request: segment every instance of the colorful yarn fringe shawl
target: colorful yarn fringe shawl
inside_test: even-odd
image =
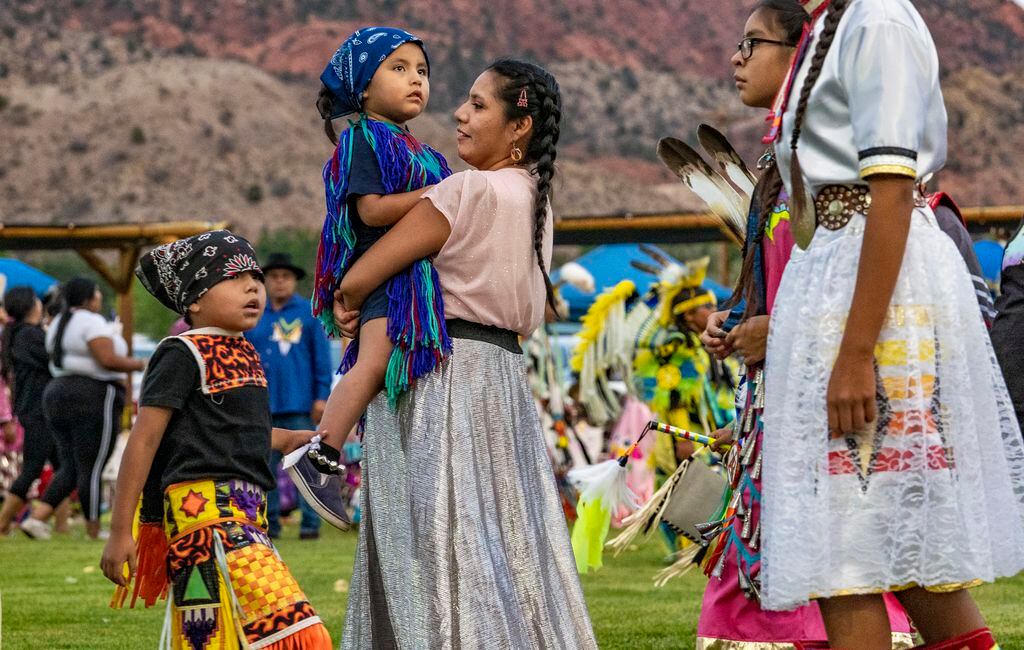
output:
[[[326,215],[318,253],[312,307],[329,336],[341,335],[333,320],[334,293],[352,262],[357,241],[348,204],[349,174],[352,160],[353,138],[364,136],[376,155],[380,167],[383,185],[387,194],[413,191],[438,182],[450,175],[451,171],[442,155],[393,124],[370,119],[364,115],[342,133],[334,153],[322,169],[326,192]],[[416,379],[432,371],[451,350],[451,342],[446,330],[439,278],[431,263],[423,258],[389,280],[386,291],[389,299],[387,333],[394,346],[388,363],[385,384],[390,406],[394,406],[399,396],[411,387]],[[342,375],[354,365],[358,354],[358,338],[347,349],[338,372]]]

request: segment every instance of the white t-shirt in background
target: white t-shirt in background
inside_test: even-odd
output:
[[[63,368],[56,368],[51,360],[50,366],[51,374],[55,377],[74,375],[81,375],[104,381],[117,381],[125,378],[125,373],[106,369],[97,362],[88,348],[88,342],[98,338],[111,338],[114,352],[124,357],[128,352],[127,344],[117,330],[117,326],[98,314],[85,309],[73,309],[63,338]],[[57,315],[46,332],[46,350],[52,354],[56,337],[63,315]]]

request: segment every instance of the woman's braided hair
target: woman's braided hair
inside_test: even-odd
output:
[[[548,303],[555,309],[554,290],[544,262],[542,251],[543,234],[550,202],[552,182],[555,172],[556,146],[559,138],[562,101],[558,83],[550,73],[535,64],[513,59],[499,59],[487,68],[500,76],[506,81],[497,94],[504,107],[506,117],[510,120],[531,116],[533,128],[530,140],[524,147],[523,162],[534,165],[537,178],[537,195],[534,212],[534,248],[545,283]],[[525,106],[519,101],[525,89],[526,99]]]
[[[833,42],[839,24],[851,0],[832,0],[825,19],[822,31],[813,53],[810,66],[801,90],[795,114],[793,130],[790,145],[792,152],[791,167],[792,203],[795,214],[801,214],[810,207],[805,205],[806,193],[797,151],[799,137],[801,132],[810,94],[821,73],[826,56]]]

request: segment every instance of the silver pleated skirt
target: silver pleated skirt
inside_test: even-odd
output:
[[[460,648],[597,648],[574,562],[570,542],[534,402],[529,391],[523,356],[483,341],[457,338],[452,353],[439,370],[422,379],[393,412],[380,396],[369,406],[364,440],[361,500],[362,518],[341,648],[423,649]]]

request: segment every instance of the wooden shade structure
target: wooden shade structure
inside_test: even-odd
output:
[[[111,286],[117,295],[117,311],[123,325],[123,332],[130,349],[134,327],[131,294],[135,267],[143,249],[207,231],[228,228],[227,222],[182,221],[174,222],[140,224],[36,225],[0,224],[0,248],[10,250],[74,250]],[[98,251],[111,249],[117,253],[117,261],[112,267],[105,263]]]
[[[554,242],[559,245],[587,245],[611,243],[681,243],[726,242],[728,238],[719,227],[717,218],[707,213],[699,212],[684,212],[638,214],[629,213],[601,216],[576,216],[562,217],[555,222]],[[1011,206],[974,207],[962,209],[969,231],[976,234],[1002,229],[1012,230],[1024,216],[1024,205]]]
[[[554,244],[559,245],[593,245],[611,243],[694,243],[721,242],[718,255],[719,281],[729,285],[728,260],[732,243],[715,216],[707,213],[664,213],[634,214],[626,213],[612,216],[580,216],[564,217],[557,220],[554,227]],[[969,231],[974,234],[989,233],[1005,239],[1024,216],[1024,205],[1018,206],[973,207],[962,210]]]

